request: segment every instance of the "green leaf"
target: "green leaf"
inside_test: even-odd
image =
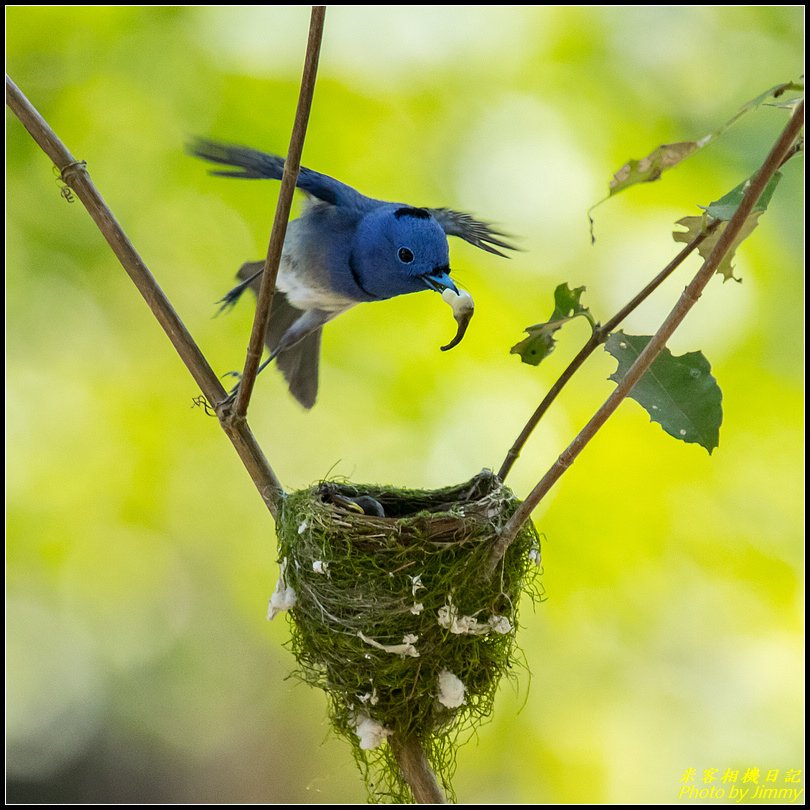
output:
[[[629,393],[650,415],[652,421],[658,422],[669,435],[688,443],[698,443],[711,454],[719,442],[719,430],[722,420],[721,391],[710,371],[710,365],[701,352],[691,352],[675,358],[665,347],[647,371]],[[630,336],[620,331],[611,334],[604,347],[618,362],[617,371],[608,378],[619,383],[650,340],[650,336]]]
[[[738,208],[751,182],[750,177],[718,200],[711,203],[705,209],[709,216],[715,219],[726,221],[730,220]],[[776,187],[781,179],[782,175],[778,170],[771,178],[751,211],[762,213],[767,209]]]
[[[750,178],[704,209],[706,214],[701,216],[687,217],[678,220],[676,224],[685,227],[686,231],[673,231],[673,239],[677,242],[688,243],[705,230],[708,224],[714,219],[721,220],[721,224],[698,246],[698,252],[704,260],[709,256],[727,225],[727,221],[733,216],[750,182]],[[725,282],[729,280],[742,281],[734,275],[733,262],[737,248],[751,233],[757,226],[759,217],[766,210],[776,187],[782,176],[778,171],[770,180],[715,272],[723,276]]]
[[[578,316],[584,316],[594,327],[594,320],[589,309],[580,304],[580,298],[586,287],[579,287],[571,290],[566,282],[556,288],[554,293],[555,307],[548,321],[530,326],[525,329],[529,336],[521,341],[511,348],[510,353],[520,355],[522,362],[536,366],[552,352],[555,347],[554,333],[569,321]]]

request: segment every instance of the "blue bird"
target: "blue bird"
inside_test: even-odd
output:
[[[327,175],[302,167],[296,185],[310,197],[310,204],[302,215],[288,224],[265,343],[271,353],[261,369],[275,359],[293,395],[304,408],[312,408],[317,397],[319,356],[322,326],[355,305],[426,290],[457,296],[459,291],[450,275],[448,236],[456,236],[485,251],[505,257],[497,248],[516,249],[500,238],[506,235],[467,214],[444,208],[434,209],[376,200]],[[198,138],[188,146],[191,155],[231,168],[210,172],[214,175],[250,179],[281,179],[285,159],[253,149]],[[237,275],[242,281],[222,299],[224,308],[234,304],[249,285],[258,293],[263,261],[244,263]],[[451,345],[456,345],[464,331],[460,325],[459,334]]]

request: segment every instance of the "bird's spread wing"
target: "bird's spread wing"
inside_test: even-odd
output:
[[[519,248],[499,238],[509,236],[494,229],[491,224],[477,220],[469,214],[445,208],[427,209],[433,216],[447,235],[460,237],[476,247],[493,254],[507,258],[505,254],[496,248],[502,248],[510,250],[517,250]]]
[[[210,173],[220,176],[250,179],[281,179],[285,163],[284,158],[248,147],[226,144],[199,138],[192,141],[188,146],[189,153],[204,160],[230,167],[230,170],[215,170]],[[297,182],[297,187],[330,205],[364,207],[368,199],[351,187],[331,177],[301,166]]]

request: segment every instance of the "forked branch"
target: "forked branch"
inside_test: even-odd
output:
[[[715,246],[658,330],[608,398],[538,483],[504,527],[490,557],[488,573],[492,574],[522,526],[542,499],[617,408],[662,350],[673,333],[697,301],[736,238],[770,179],[791,153],[804,124],[804,101],[797,105],[790,120],[746,190],[737,210],[716,242]]]
[[[63,181],[81,201],[158,321],[207,400],[211,403],[222,401],[226,394],[218,378],[158,283],[141,258],[92,181],[85,162],[76,160],[56,134],[10,78],[6,75],[6,102],[32,137],[57,168]],[[283,493],[282,485],[269,464],[246,422],[221,423],[272,515],[276,516]]]

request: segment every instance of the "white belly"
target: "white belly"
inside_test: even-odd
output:
[[[299,248],[299,229],[297,220],[290,223],[284,245],[277,281],[277,288],[284,292],[290,304],[303,311],[314,309],[337,313],[345,310],[359,302],[329,288],[320,278],[326,278],[326,272],[314,267],[301,267],[296,257],[307,254]]]
[[[340,295],[320,284],[314,283],[311,279],[291,271],[289,263],[282,259],[277,280],[277,288],[283,292],[292,306],[303,311],[315,309],[331,312],[341,312],[356,304],[356,300]]]

